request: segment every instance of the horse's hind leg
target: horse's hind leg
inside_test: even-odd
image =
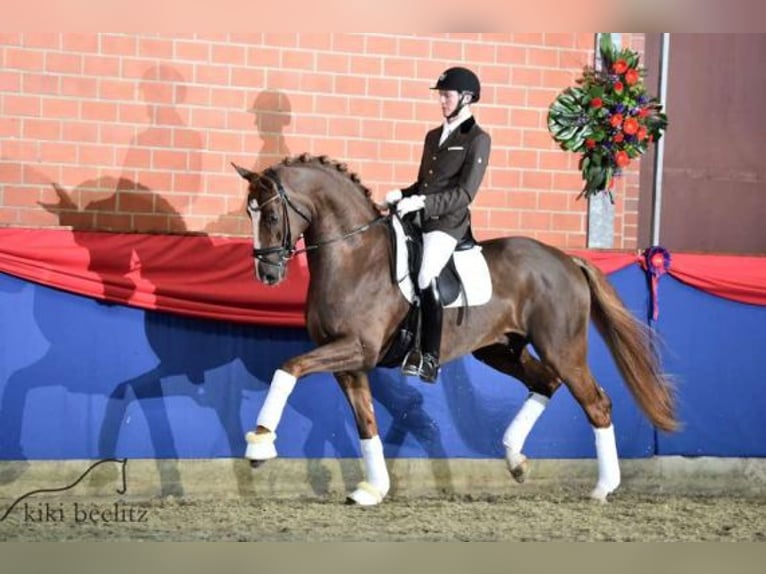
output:
[[[379,434],[373,407],[372,397],[368,379],[366,373],[357,371],[335,373],[336,378],[346,397],[352,409],[360,439],[360,448],[364,464],[365,478],[348,497],[347,502],[367,506],[379,504],[387,494],[390,487],[390,480],[383,453],[383,447]]]
[[[503,441],[506,451],[506,460],[510,473],[517,482],[523,483],[529,475],[529,464],[527,458],[522,452],[524,444],[534,425],[545,409],[551,396],[560,386],[562,382],[555,373],[531,355],[526,347],[526,342],[519,339],[511,339],[510,345],[495,345],[477,350],[473,355],[479,360],[495,369],[518,379],[529,389],[530,394],[504,433]]]
[[[557,372],[584,411],[594,430],[596,451],[598,462],[598,480],[596,486],[590,497],[606,503],[607,496],[620,485],[620,469],[611,412],[612,408],[611,400],[604,389],[598,385],[587,364],[587,349],[585,335],[561,345],[545,346],[540,350],[543,360]],[[550,351],[556,349],[555,353]]]

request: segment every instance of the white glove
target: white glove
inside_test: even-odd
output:
[[[409,213],[423,209],[425,204],[425,195],[414,195],[404,198],[398,202],[396,209],[399,216],[403,216]]]
[[[385,203],[389,205],[393,205],[402,199],[403,195],[401,189],[394,189],[386,193],[385,198]]]

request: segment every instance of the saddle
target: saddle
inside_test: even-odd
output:
[[[414,304],[417,293],[417,276],[423,253],[422,234],[420,228],[410,218],[393,216],[387,222],[392,248],[392,260],[390,265],[392,281],[398,285],[403,295],[410,303],[410,310],[400,325],[395,340],[378,366],[391,367],[398,366],[412,346],[418,329],[419,311],[418,306]],[[469,226],[467,233],[458,243],[451,258],[440,274],[437,280],[440,300],[444,308],[459,307],[458,324],[461,324],[468,307],[487,303],[492,296],[492,285],[488,266],[482,252],[482,248],[476,241]]]

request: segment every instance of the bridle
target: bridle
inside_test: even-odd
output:
[[[271,183],[276,193],[255,208],[248,207],[248,212],[259,212],[265,206],[274,201],[279,201],[282,209],[283,232],[281,245],[263,248],[252,248],[253,257],[259,262],[281,268],[295,255],[316,250],[327,245],[341,241],[365,231],[390,217],[381,215],[369,222],[354,228],[340,236],[308,245],[297,250],[293,243],[289,220],[289,209],[310,224],[312,220],[289,197],[274,168],[268,168],[258,177]],[[271,261],[265,257],[275,254],[279,257],[278,263]]]

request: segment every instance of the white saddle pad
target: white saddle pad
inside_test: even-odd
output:
[[[477,246],[468,250],[458,251],[454,253],[455,266],[463,284],[467,306],[474,306],[486,304],[492,296],[492,284],[488,266],[481,247]],[[396,275],[399,287],[405,298],[411,303],[414,301],[415,288],[408,272],[406,237],[404,231],[398,218],[394,216],[393,221],[397,245],[396,256]],[[446,306],[447,308],[464,306],[464,297],[462,293],[455,301]]]

